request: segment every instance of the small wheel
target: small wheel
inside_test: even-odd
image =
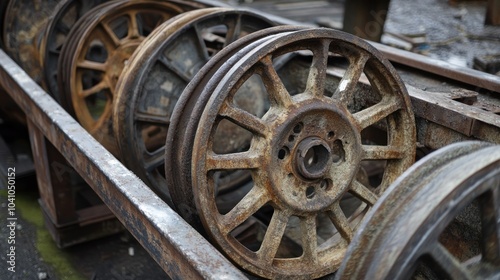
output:
[[[177,1],[117,1],[104,6],[99,6],[88,13],[80,19],[67,37],[68,44],[64,44],[58,64],[58,86],[62,104],[69,112],[73,113],[81,124],[86,129],[114,155],[119,157],[119,152],[113,132],[111,119],[116,85],[124,66],[139,44],[158,26],[165,21],[185,11],[183,6],[176,5]]]
[[[204,90],[200,95],[208,100],[196,129],[191,161],[191,173],[194,198],[203,226],[217,246],[232,260],[251,273],[270,278],[296,277],[301,278],[321,277],[337,270],[356,229],[364,214],[395,179],[413,163],[415,154],[415,125],[408,94],[398,75],[389,63],[369,44],[351,35],[329,29],[310,29],[270,37],[258,46],[250,46],[235,54],[241,58],[234,65],[222,66],[210,79],[216,86],[214,90]],[[247,170],[252,174],[253,188],[227,212],[221,212],[215,201],[216,191],[214,176],[221,171]],[[247,248],[234,237],[235,229],[253,216],[265,210],[273,214],[267,222],[267,230],[258,248]],[[312,59],[304,80],[305,88],[297,88],[289,81],[302,78],[281,76],[275,65],[280,58],[294,54],[308,54]],[[264,115],[255,115],[236,102],[239,96],[255,92],[247,89],[258,79],[263,86],[270,106]],[[251,140],[237,150],[227,151],[216,146],[222,123],[235,127],[233,134],[246,134]],[[380,182],[374,188],[363,184],[356,178],[363,161],[383,161],[384,172]],[[330,61],[342,56],[347,64],[342,78],[336,84],[327,74]],[[301,248],[299,255],[284,255],[280,254],[283,236],[292,237]],[[374,128],[384,135],[382,143],[373,143],[363,136]],[[355,197],[361,202],[348,211],[341,206],[341,201],[347,197]],[[361,78],[368,80],[369,88],[364,90],[358,83]]]
[[[464,142],[443,148],[423,159],[418,168],[413,168],[400,177],[389,189],[386,196],[381,198],[373,210],[360,227],[350,246],[345,260],[336,275],[336,279],[407,279],[412,278],[423,279],[496,279],[500,278],[500,231],[498,222],[500,215],[500,147],[478,142]]]
[[[204,231],[197,213],[190,181],[190,159],[185,161],[186,155],[191,153],[194,139],[192,132],[198,124],[190,121],[197,120],[201,110],[194,110],[197,104],[206,104],[209,96],[200,96],[203,90],[209,90],[213,88],[209,82],[214,73],[222,66],[232,65],[237,62],[240,57],[235,54],[245,46],[258,46],[269,36],[303,29],[306,27],[283,25],[259,30],[245,36],[226,46],[205,64],[192,79],[180,96],[171,116],[167,136],[165,158],[165,174],[168,188],[177,211],[184,219],[199,231]],[[236,187],[242,186],[248,182],[248,173],[226,173],[230,175],[224,177],[225,174],[218,174],[218,189],[219,193],[231,192]],[[264,103],[263,98],[259,103]]]
[[[2,24],[3,42],[6,52],[23,68],[32,79],[38,83],[43,81],[42,65],[40,64],[38,48],[40,39],[54,9],[59,1],[55,0],[40,1],[22,0],[1,1],[8,3]]]
[[[206,8],[185,13],[162,24],[140,45],[139,49],[131,58],[120,78],[117,85],[117,93],[114,111],[114,127],[122,155],[123,162],[166,200],[170,201],[169,194],[165,180],[164,169],[165,140],[169,125],[169,121],[178,99],[186,86],[214,54],[237,39],[254,32],[274,25],[272,22],[252,12],[225,8]]]

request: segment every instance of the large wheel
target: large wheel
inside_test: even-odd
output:
[[[192,189],[199,216],[209,235],[228,257],[252,273],[266,277],[294,277],[305,278],[318,277],[334,272],[339,266],[347,247],[363,215],[394,180],[413,163],[415,154],[415,126],[408,95],[404,86],[393,68],[374,48],[354,36],[329,29],[310,29],[270,37],[257,46],[248,46],[236,54],[237,62],[219,68],[210,81],[215,87],[207,87],[201,94],[201,99],[209,100],[207,104],[199,103],[203,112],[199,120],[193,115],[193,122],[200,121],[196,127],[195,137],[193,146],[183,142],[183,150],[192,149],[191,157],[180,158],[191,165]],[[227,212],[220,211],[215,200],[217,194],[216,179],[221,172],[234,172],[244,170],[251,173],[254,186]],[[292,53],[309,54],[312,59],[303,89],[290,88],[289,78],[280,76],[274,65],[283,57]],[[273,213],[259,247],[252,249],[245,246],[234,237],[236,228],[263,210]],[[265,114],[259,115],[247,110],[236,101],[252,87],[256,80],[260,81],[270,105]],[[361,183],[357,176],[363,161],[383,161],[385,168],[381,181],[374,189]],[[345,58],[348,65],[341,80],[335,86],[327,79],[328,61],[339,56]],[[215,140],[223,133],[228,138],[245,134],[248,140],[236,149],[221,149]],[[300,254],[284,256],[279,253],[283,236],[292,236],[302,249]],[[362,135],[373,126],[385,133],[385,144],[377,145],[366,141]],[[344,210],[339,203],[347,196],[355,197],[363,203],[351,211]],[[360,99],[358,83],[365,75],[370,87],[368,101]],[[224,126],[233,126],[232,134],[224,133]],[[261,92],[250,90],[258,99]]]
[[[53,11],[59,1],[55,0],[38,1],[28,0],[11,0],[7,1],[3,0],[0,6],[3,9],[4,2],[8,2],[4,15],[2,27],[3,42],[6,53],[10,55],[27,73],[32,79],[38,83],[43,82],[42,67],[40,63],[38,49],[41,37]]]
[[[40,56],[40,62],[43,68],[43,76],[46,87],[48,91],[56,100],[60,100],[57,83],[57,69],[61,51],[63,46],[66,42],[67,36],[77,21],[84,15],[93,8],[110,0],[94,0],[90,1],[78,0],[63,0],[55,7],[51,17],[44,31],[39,48]]]
[[[169,195],[164,176],[164,166],[165,140],[169,126],[170,118],[175,107],[178,99],[186,86],[213,55],[234,41],[251,33],[274,25],[272,22],[252,12],[225,8],[208,8],[185,13],[180,16],[170,20],[158,27],[152,35],[139,46],[139,50],[132,56],[117,85],[117,94],[114,112],[114,127],[122,155],[123,162],[144,180],[166,200],[170,201]]]
[[[423,159],[399,178],[380,200],[360,227],[350,246],[345,260],[337,274],[336,279],[494,279],[500,279],[500,232],[499,228],[500,212],[500,147],[478,142],[463,142],[443,148]]]
[[[110,2],[89,12],[76,23],[76,27],[69,33],[67,41],[71,43],[64,44],[58,64],[58,86],[62,105],[70,112],[74,114],[79,122],[105,147],[116,156],[120,156],[113,132],[111,119],[116,85],[124,66],[139,44],[157,27],[165,21],[185,11],[185,5],[177,5],[177,1],[119,1],[117,2]]]
[[[198,119],[201,114],[201,110],[194,110],[197,104],[206,104],[209,96],[200,96],[203,90],[212,90],[214,85],[209,83],[210,79],[222,65],[233,65],[241,57],[235,54],[245,46],[257,46],[266,40],[268,36],[295,31],[305,28],[297,26],[284,25],[264,29],[245,36],[226,46],[204,65],[194,77],[181,94],[170,119],[169,129],[167,134],[165,160],[165,174],[168,188],[173,200],[175,208],[182,217],[198,230],[204,231],[199,219],[196,208],[190,180],[189,162],[184,162],[185,155],[191,152],[194,139],[193,131],[197,126],[197,122],[191,122]],[[231,192],[235,188],[241,187],[250,180],[247,174],[235,173],[219,177],[218,189],[225,193]],[[256,103],[260,109],[265,101],[262,97]],[[232,196],[227,200],[232,200]]]

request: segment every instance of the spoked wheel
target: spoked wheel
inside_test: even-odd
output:
[[[212,90],[214,85],[209,83],[210,79],[222,65],[232,65],[242,57],[235,54],[245,46],[257,46],[263,42],[267,36],[299,30],[305,27],[285,25],[263,29],[247,35],[226,46],[204,65],[192,79],[181,94],[170,119],[165,148],[165,174],[168,188],[177,211],[181,216],[199,231],[204,231],[198,216],[191,187],[190,172],[190,161],[183,161],[186,154],[191,154],[194,137],[192,130],[197,127],[197,122],[191,122],[200,118],[201,110],[194,110],[197,104],[206,104],[209,96],[200,96],[203,90]],[[217,185],[219,194],[230,193],[227,199],[232,200],[233,194],[237,194],[250,180],[248,172],[229,172],[218,174]],[[259,95],[256,101],[250,102],[245,106],[257,109],[262,115],[266,101],[263,95]],[[248,142],[249,138],[245,136],[233,139],[234,143],[225,147],[229,149],[237,149],[241,141]],[[251,89],[263,91],[262,84],[255,84]],[[255,94],[248,93],[248,97],[255,97]],[[232,131],[226,131],[228,136]]]
[[[42,70],[42,66],[40,65],[38,47],[39,41],[54,9],[59,1],[55,0],[40,1],[22,0],[13,0],[3,1],[2,2],[9,2],[5,12],[5,17],[2,23],[3,43],[6,51],[28,74],[32,79],[38,83],[43,82]]]
[[[500,279],[500,231],[499,227],[500,213],[500,147],[478,142],[463,142],[443,148],[423,159],[397,180],[390,188],[363,223],[350,246],[345,260],[337,274],[335,279]]]
[[[74,113],[79,122],[105,147],[115,155],[120,156],[113,132],[111,118],[116,84],[124,66],[139,44],[157,27],[165,21],[185,11],[184,5],[176,5],[177,1],[119,1],[98,7],[88,13],[77,22],[75,28],[69,33],[67,41],[71,43],[64,44],[58,64],[58,86],[60,93],[62,105],[69,111]]]
[[[39,48],[40,56],[40,60],[43,70],[45,85],[50,94],[57,100],[60,100],[57,83],[57,68],[58,62],[62,48],[66,41],[68,34],[78,20],[89,11],[93,8],[110,0],[94,0],[90,1],[78,0],[66,0],[60,2],[54,9],[52,16],[47,25],[44,31]]]
[[[208,99],[196,129],[194,141],[192,148],[192,157],[180,159],[190,162],[193,192],[198,212],[205,229],[213,240],[229,258],[252,273],[269,278],[294,277],[305,278],[318,277],[334,272],[339,266],[361,218],[391,183],[413,163],[415,152],[415,126],[408,95],[404,86],[392,66],[373,48],[365,42],[351,35],[328,29],[310,29],[271,36],[261,44],[244,48],[235,55],[240,57],[235,64],[220,67],[209,82],[216,85],[214,90],[203,90],[200,97]],[[251,173],[253,186],[228,212],[220,211],[215,200],[217,189],[214,178],[221,172],[232,172],[243,169]],[[281,58],[292,53],[308,54],[312,57],[304,89],[290,88],[287,77],[280,76],[275,66]],[[267,229],[257,248],[246,247],[234,237],[236,229],[252,217],[271,213],[266,223]],[[264,115],[257,115],[238,104],[237,100],[257,80],[261,82],[270,105]],[[384,162],[384,172],[380,182],[374,187],[364,185],[356,178],[362,162],[374,160]],[[245,134],[251,141],[240,149],[229,151],[218,148],[215,142],[222,132],[219,128],[232,125],[236,134]],[[343,57],[348,64],[343,77],[337,84],[327,83],[328,58]],[[293,239],[301,248],[300,253],[289,255],[281,254],[284,237]],[[379,130],[385,137],[382,144],[366,141],[362,135],[370,128]],[[341,200],[348,196],[356,198],[360,201],[349,211],[341,206]],[[371,84],[363,101],[358,82],[362,76]]]
[[[208,8],[189,12],[172,19],[159,26],[150,37],[142,43],[136,53],[131,58],[120,79],[117,86],[117,94],[114,112],[114,126],[124,163],[135,172],[166,200],[170,200],[164,173],[165,140],[169,126],[170,118],[179,97],[187,85],[213,55],[232,42],[246,35],[274,25],[270,21],[252,12],[223,8]]]

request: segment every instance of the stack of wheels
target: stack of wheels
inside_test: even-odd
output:
[[[338,279],[500,279],[500,147],[481,142],[460,142],[441,149],[416,163],[391,185],[386,194],[377,203],[361,225],[349,248],[344,261],[335,278]]]
[[[225,8],[208,8],[185,13],[162,24],[139,47],[130,60],[117,84],[117,93],[114,111],[114,127],[120,149],[123,162],[137,174],[165,200],[172,204],[164,173],[165,141],[172,113],[182,92],[193,78],[206,76],[200,70],[216,53],[223,52],[227,53],[230,48],[225,47],[238,39],[245,38],[239,44],[250,41],[246,37],[255,38],[255,32],[270,27],[275,24],[253,12]],[[258,112],[262,111],[263,104],[254,104],[249,101],[250,110]],[[241,185],[238,180],[227,183],[234,185]]]
[[[111,119],[113,105],[116,93],[115,88],[124,66],[142,41],[157,27],[167,20],[197,7],[182,1],[110,1],[98,6],[83,16],[71,30],[66,39],[67,43],[63,45],[58,63],[57,78],[59,101],[66,110],[75,116],[82,126],[87,130],[106,148],[118,158],[120,153],[113,132]]]
[[[250,11],[221,8],[205,8],[191,1],[87,1],[67,0],[54,5],[49,0],[40,4],[50,19],[29,18],[33,30],[28,33],[18,27],[16,18],[9,17],[3,29],[6,48],[25,69],[32,69],[32,75],[104,146],[139,176],[189,223],[206,236],[231,260],[249,273],[266,278],[313,278],[331,274],[338,269],[362,219],[392,182],[414,163],[416,134],[408,93],[393,67],[374,48],[358,38],[338,31],[294,26],[280,26]],[[27,6],[22,0],[11,0],[6,14],[13,14],[14,8]],[[39,53],[24,52],[21,59],[16,49],[35,48]],[[15,37],[9,28],[27,35]]]
[[[362,218],[392,182],[413,163],[415,155],[415,126],[408,95],[403,84],[393,68],[373,47],[353,36],[329,29],[308,29],[293,27],[278,27],[257,32],[231,44],[215,55],[194,77],[181,94],[168,122],[167,139],[165,145],[165,176],[175,209],[191,224],[205,233],[228,258],[250,273],[267,278],[314,278],[333,273],[337,270]],[[339,78],[326,72],[342,73]]]

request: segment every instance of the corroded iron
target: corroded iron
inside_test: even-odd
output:
[[[191,166],[191,179],[196,206],[204,227],[208,234],[227,256],[245,269],[263,277],[296,277],[303,278],[318,277],[334,272],[339,266],[348,245],[363,215],[394,180],[413,163],[415,150],[415,127],[408,96],[405,88],[392,66],[372,47],[354,36],[329,29],[312,29],[271,36],[257,46],[251,45],[239,51],[234,57],[240,57],[236,63],[221,66],[209,81],[216,87],[207,86],[201,94],[202,99],[208,100],[207,104],[198,103],[193,112],[203,111],[196,128],[195,137],[190,158],[180,157]],[[253,180],[253,188],[226,213],[221,213],[214,200],[217,191],[213,177],[215,173],[230,170],[250,170]],[[310,52],[312,59],[304,88],[292,95],[297,89],[287,87],[273,64],[279,59],[297,51]],[[273,212],[259,248],[250,249],[238,242],[231,232],[264,207],[272,207]],[[233,101],[253,78],[261,79],[271,106],[263,116],[253,115]],[[252,136],[251,142],[239,150],[220,152],[215,149],[218,126],[224,119]],[[382,182],[373,188],[363,185],[356,178],[362,162],[367,160],[386,161]],[[345,74],[334,90],[326,87],[326,75],[330,54],[340,55],[349,62]],[[358,106],[358,100],[353,100],[362,72],[368,77],[376,102]],[[282,256],[278,254],[282,237],[286,235],[296,240],[303,250],[300,255]],[[362,132],[374,126],[386,131],[386,143],[375,144],[362,142]],[[340,202],[347,192],[363,203],[350,214],[340,207]],[[322,221],[330,224],[330,235],[324,239],[318,235]]]
[[[169,190],[178,213],[192,225],[199,230],[204,231],[198,216],[191,187],[190,175],[188,171],[184,172],[179,172],[179,170],[189,170],[190,163],[182,160],[192,151],[192,144],[194,140],[192,132],[198,125],[198,117],[201,113],[200,108],[196,111],[193,110],[196,104],[204,104],[208,101],[209,95],[201,96],[203,90],[208,89],[212,90],[214,85],[209,83],[212,76],[218,69],[224,65],[231,65],[238,61],[242,55],[237,53],[240,49],[249,45],[257,46],[263,42],[267,36],[294,31],[304,28],[304,27],[284,25],[260,30],[243,37],[224,48],[205,64],[186,87],[182,93],[178,101],[170,119],[169,128],[166,141],[165,164],[165,174]],[[246,176],[229,176],[232,185],[237,186],[241,186],[244,182],[248,180]]]
[[[117,84],[117,93],[114,111],[114,126],[124,163],[141,177],[156,191],[169,202],[170,200],[166,183],[164,177],[164,166],[165,140],[171,115],[184,88],[213,55],[234,41],[250,33],[272,26],[273,23],[249,11],[224,8],[208,8],[188,12],[164,23],[160,26],[138,47],[138,51],[131,57]]]
[[[61,100],[57,84],[57,71],[58,63],[63,45],[66,43],[67,36],[77,21],[90,10],[96,6],[109,1],[110,0],[94,0],[90,1],[78,0],[65,0],[59,2],[52,12],[51,17],[43,33],[39,47],[39,55],[40,63],[43,68],[43,76],[45,88],[57,100]]]
[[[28,117],[37,129],[43,134],[86,181],[122,223],[149,253],[159,266],[173,278],[200,279],[246,279],[245,275],[226,259],[198,233],[191,227],[148,187],[104,148],[46,93],[18,66],[0,49],[0,84],[25,112],[29,112]]]
[[[28,73],[37,83],[41,83],[43,80],[42,66],[40,63],[38,48],[40,43],[41,37],[53,11],[59,1],[53,0],[42,1],[30,0],[8,0],[10,1],[3,1],[8,3],[2,24],[3,43],[6,51],[15,61],[25,69]]]
[[[113,132],[111,117],[116,85],[124,66],[139,44],[158,26],[165,21],[185,11],[183,6],[176,5],[176,1],[120,1],[89,12],[75,24],[79,27],[73,29],[67,37],[68,44],[64,44],[58,66],[58,81],[61,103],[69,112],[74,114],[81,124],[109,150],[115,155],[119,155],[119,153]]]
[[[406,279],[415,276],[427,279],[495,279],[499,277],[500,251],[498,212],[500,177],[500,148],[485,142],[469,142],[465,141],[445,147],[418,162],[404,173],[388,190],[388,195],[379,200],[360,227],[349,248],[344,261],[336,275],[336,279]]]

